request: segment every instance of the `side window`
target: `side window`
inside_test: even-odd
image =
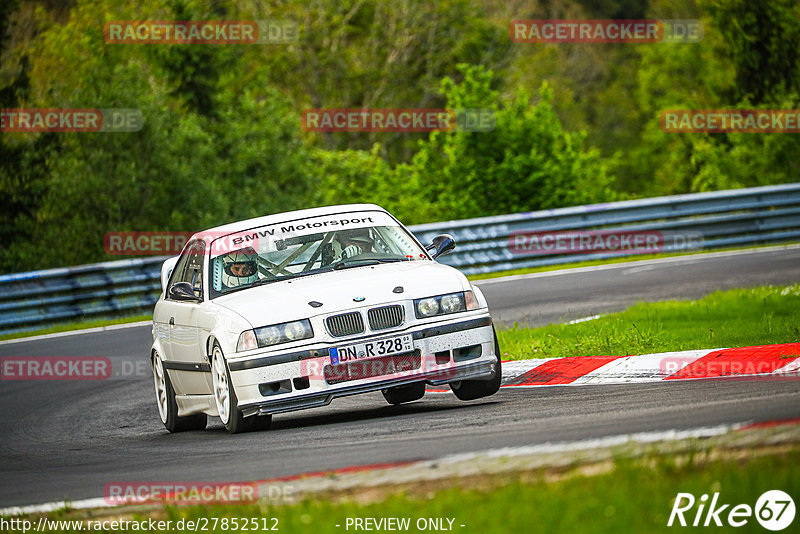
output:
[[[205,248],[205,241],[197,241],[188,248],[188,259],[185,271],[181,280],[190,283],[194,289],[195,295],[202,298],[203,263]]]
[[[167,291],[174,284],[178,282],[183,281],[184,274],[186,270],[186,266],[190,255],[186,253],[181,256],[176,264],[173,269],[168,282],[167,287]]]
[[[176,264],[170,277],[167,288],[178,282],[187,282],[192,285],[196,296],[202,297],[202,277],[205,242],[201,241],[196,241],[187,246],[185,251]]]

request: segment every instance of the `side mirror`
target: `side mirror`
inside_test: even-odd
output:
[[[179,259],[179,256],[174,256],[164,261],[161,268],[161,285],[162,291],[166,291],[168,282],[172,272],[176,264]]]
[[[448,234],[442,234],[433,238],[432,243],[426,247],[426,250],[433,250],[432,257],[435,259],[454,250],[456,246],[456,242],[452,236]]]
[[[174,300],[183,301],[200,301],[201,299],[197,297],[191,284],[187,282],[178,282],[169,287],[169,297]]]

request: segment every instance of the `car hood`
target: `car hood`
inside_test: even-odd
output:
[[[454,268],[431,261],[413,261],[349,268],[270,284],[240,291],[214,299],[214,303],[236,312],[256,327],[350,309],[465,290],[471,288],[466,277]],[[323,306],[315,308],[308,304],[312,301],[321,302]],[[394,289],[400,285],[404,293],[394,293]]]

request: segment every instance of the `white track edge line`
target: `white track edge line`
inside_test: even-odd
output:
[[[779,250],[789,250],[800,249],[800,244],[792,244],[739,250],[693,254],[664,258],[659,258],[582,267],[516,275],[470,281],[476,285],[484,285],[512,281],[589,272],[665,263],[683,262],[692,259],[702,259],[772,252]]]
[[[445,463],[452,464],[480,458],[496,458],[576,451],[623,445],[630,442],[647,443],[719,436],[747,425],[749,422],[681,430],[676,429],[615,435],[583,440],[558,442],[548,442],[535,445],[489,449],[482,451],[446,455],[437,459],[415,462],[420,466]],[[48,513],[68,507],[72,509],[103,508],[111,508],[118,505],[108,503],[104,498],[92,498],[74,501],[57,501],[34,505],[14,506],[0,509],[0,516],[11,516],[36,513]],[[268,480],[254,482],[270,482]]]
[[[46,334],[6,340],[0,342],[0,346],[17,343],[42,340],[92,333],[146,326],[152,325],[152,320],[110,325],[99,327]]]

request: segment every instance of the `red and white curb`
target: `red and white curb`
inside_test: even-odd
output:
[[[563,385],[619,384],[679,380],[734,377],[778,377],[800,379],[800,343],[791,343],[737,348],[708,349],[628,356],[608,356],[574,357],[508,361],[503,363],[503,387],[533,387]]]
[[[800,342],[735,348],[708,349],[627,356],[599,356],[520,360],[503,362],[503,387],[531,387],[604,384],[617,384],[733,377],[762,377],[800,380]],[[781,422],[746,423],[688,430],[631,434],[567,443],[552,443],[453,455],[428,462],[438,465],[450,462],[464,461],[479,455],[494,457],[537,454],[569,450],[582,450],[634,441],[647,442],[716,436],[730,431],[772,426],[785,423],[798,424],[800,419]],[[256,481],[260,485],[291,482],[296,484],[307,479],[326,480],[331,476],[366,471],[402,468],[409,465],[421,465],[425,462],[398,462],[400,463],[358,466],[337,470]],[[112,507],[104,497],[70,502],[61,501],[36,505],[0,509],[1,516],[48,512],[69,506],[74,509]],[[433,393],[446,390],[428,390]]]

